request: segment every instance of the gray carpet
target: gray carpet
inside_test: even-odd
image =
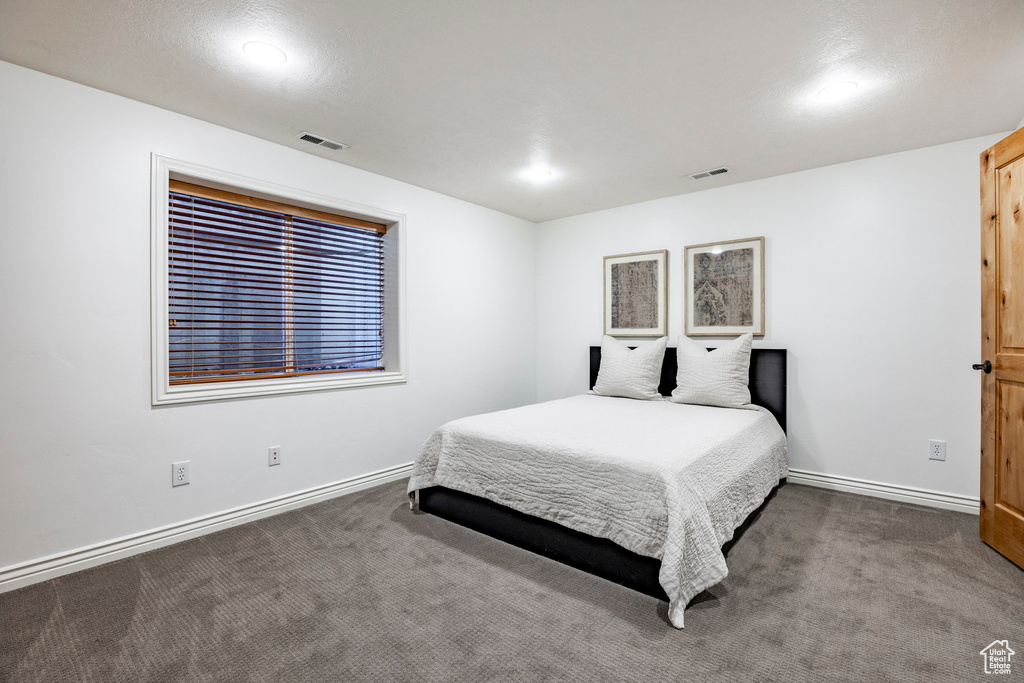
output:
[[[407,508],[400,481],[0,595],[0,679],[4,681],[604,681],[965,681],[986,679],[980,650],[995,639],[1007,639],[1019,654],[1008,680],[1024,679],[1024,573],[977,540],[977,517],[792,485],[784,486],[728,553],[729,578],[693,600],[682,631],[669,627],[664,603]]]

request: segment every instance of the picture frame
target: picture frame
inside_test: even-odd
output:
[[[705,336],[738,335],[750,332],[757,336],[763,336],[765,332],[764,263],[764,236],[751,238],[688,246],[684,247],[684,288],[685,332],[686,336]]]
[[[604,257],[604,334],[611,336],[636,337],[662,337],[668,334],[668,250],[657,250]]]

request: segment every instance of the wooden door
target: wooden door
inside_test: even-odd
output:
[[[991,361],[991,373],[983,366],[982,383],[981,497],[980,534],[982,540],[1018,565],[1024,567],[1024,132],[1022,128],[981,154],[982,298],[982,352],[984,361]]]

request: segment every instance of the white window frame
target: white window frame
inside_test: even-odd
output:
[[[230,173],[159,155],[152,154],[151,241],[152,406],[165,405],[406,383],[407,379],[405,279],[405,215]],[[384,240],[385,299],[383,371],[351,372],[283,378],[243,380],[205,384],[170,385],[168,370],[168,190],[172,179],[311,209],[343,214],[350,217],[388,225]]]

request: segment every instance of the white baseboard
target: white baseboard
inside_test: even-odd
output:
[[[23,563],[0,568],[0,593],[9,591],[67,574],[227,528],[407,477],[412,471],[412,462],[376,472],[179,523]],[[975,514],[979,514],[980,498],[799,470],[789,469],[788,482]]]
[[[412,462],[376,472],[221,512],[27,562],[0,568],[0,593],[9,591],[84,569],[276,514],[406,477],[412,472]]]
[[[788,478],[788,482],[847,492],[898,501],[974,514],[980,514],[980,498],[889,484],[833,475],[790,469]]]

